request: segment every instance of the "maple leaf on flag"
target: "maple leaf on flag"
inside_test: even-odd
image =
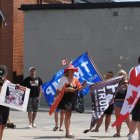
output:
[[[138,92],[132,90],[132,96],[130,96],[130,97],[125,100],[127,100],[129,105],[132,105],[138,93]]]
[[[129,83],[134,86],[137,87],[140,85],[140,73],[139,69],[138,69],[134,67],[131,71],[130,74],[130,78]]]

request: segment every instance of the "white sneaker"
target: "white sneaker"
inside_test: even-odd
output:
[[[34,128],[38,126],[34,123],[33,126]]]
[[[29,128],[33,128],[31,124],[27,127]]]
[[[128,140],[135,140],[135,136],[131,134],[130,134],[128,138]]]

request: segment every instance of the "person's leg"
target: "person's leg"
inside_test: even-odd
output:
[[[130,133],[131,122],[130,119],[129,115],[127,119],[126,118],[126,123],[129,130],[128,137]]]
[[[99,132],[99,129],[103,121],[103,119],[104,115],[103,114],[97,122],[95,129],[94,129],[90,132]]]
[[[138,125],[138,121],[131,120],[130,134],[128,140],[135,140],[135,138],[134,134]]]
[[[111,121],[111,114],[106,114],[105,121],[105,132],[107,132]]]
[[[55,112],[54,114],[55,126],[56,127],[58,127],[58,112]]]
[[[5,107],[4,107],[3,110],[1,110],[0,114],[1,112],[0,117],[0,140],[2,140],[4,129],[6,125],[9,115],[9,108]]]
[[[66,137],[70,137],[70,124],[71,112],[66,110],[64,111],[65,113],[65,125],[66,133]]]
[[[56,131],[58,128],[58,111],[55,111],[54,115],[55,127],[54,125],[53,131]]]
[[[3,133],[5,126],[4,125],[0,125],[0,140],[2,140]]]
[[[32,119],[32,126],[35,127],[36,127],[35,120],[37,114],[39,103],[39,99],[35,97],[36,98],[32,98],[32,112],[33,110]]]
[[[131,123],[131,127],[130,132],[132,134],[134,134],[138,125],[138,122],[137,121],[133,121],[132,119]]]
[[[28,113],[29,127],[30,128],[32,128],[32,121],[33,113],[32,102],[32,98],[29,98],[28,105],[27,109]]]
[[[114,107],[114,108],[116,119],[118,118],[121,108],[119,107]],[[120,136],[121,125],[117,126],[116,125],[116,129],[117,133],[113,136],[115,137]]]
[[[3,133],[5,126],[4,125],[0,125],[0,140],[2,140]]]
[[[29,123],[29,127],[32,127],[32,124],[33,112],[28,112],[28,117]]]
[[[35,120],[37,113],[38,112],[33,112],[32,117],[32,126],[35,127],[36,127]]]
[[[140,140],[140,122],[138,122],[138,135],[139,139],[137,140]]]
[[[60,113],[60,126],[59,131],[63,131],[62,127],[64,118],[64,110],[61,110]]]

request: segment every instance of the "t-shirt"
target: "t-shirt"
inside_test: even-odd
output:
[[[23,82],[23,86],[24,86],[30,89],[30,97],[39,97],[40,91],[40,86],[41,86],[43,82],[42,81],[39,77],[33,77],[35,78],[28,76],[30,77],[25,78]]]

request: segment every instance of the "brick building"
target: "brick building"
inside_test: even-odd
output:
[[[7,26],[1,29],[0,30],[0,64],[3,64],[7,66],[8,68],[8,79],[15,83],[20,82],[23,78],[23,66],[24,68],[23,59],[23,55],[24,51],[23,47],[24,47],[23,41],[24,25],[24,16],[22,12],[23,11],[18,10],[21,4],[34,4],[61,3],[70,3],[70,0],[0,0],[0,9],[2,12],[6,20],[7,24]]]

